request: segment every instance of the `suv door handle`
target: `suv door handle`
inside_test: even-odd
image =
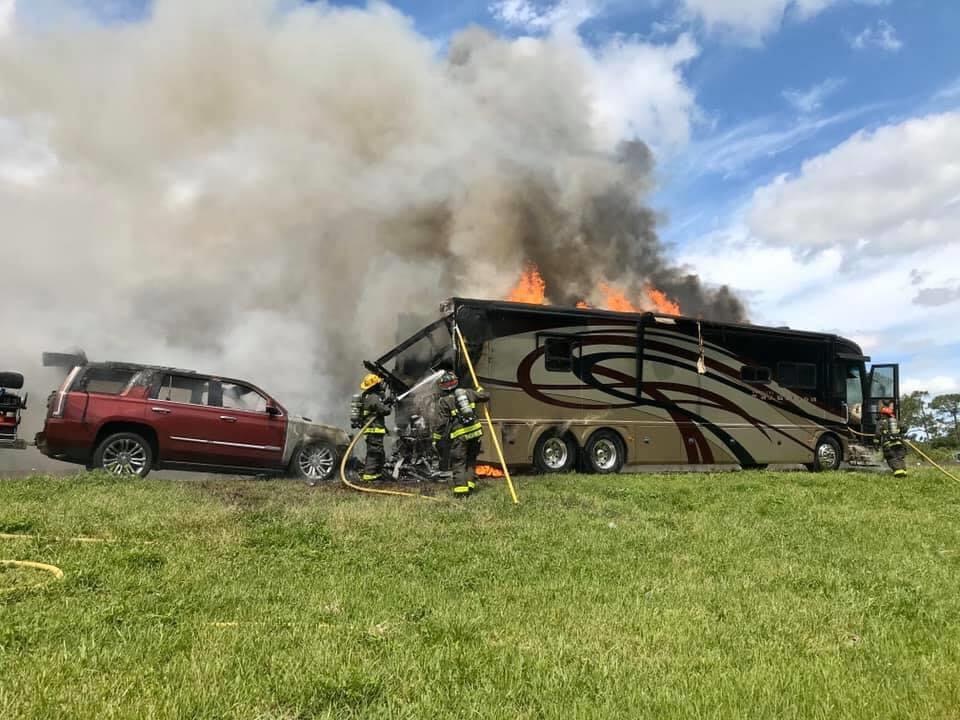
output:
[[[153,412],[165,414],[170,414],[171,410],[165,408],[159,407],[152,407],[151,409]]]
[[[228,416],[220,416],[220,419],[226,422],[236,422],[237,418],[236,417]]]

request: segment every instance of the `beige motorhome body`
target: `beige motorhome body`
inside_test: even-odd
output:
[[[735,324],[706,322],[687,317],[536,306],[513,303],[454,299],[444,305],[441,318],[370,366],[389,370],[395,382],[407,385],[432,368],[447,366],[466,376],[464,364],[449,333],[455,322],[466,337],[479,379],[492,395],[490,407],[509,464],[560,472],[577,466],[596,472],[614,472],[624,464],[737,464],[748,468],[775,463],[802,463],[813,469],[836,467],[847,453],[850,427],[870,433],[877,401],[898,398],[898,368],[894,365],[875,366],[867,376],[866,358],[854,342],[834,335]],[[481,461],[496,462],[491,444],[485,443]]]

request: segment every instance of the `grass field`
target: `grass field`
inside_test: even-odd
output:
[[[0,481],[0,532],[38,534],[40,539],[0,539],[0,557],[57,564],[66,576],[38,590],[26,587],[47,578],[34,570],[0,569],[0,717],[5,718],[871,718],[959,718],[960,705],[960,486],[925,470],[903,480],[868,473],[742,473],[550,477],[519,480],[522,505],[514,508],[500,485],[459,504],[361,496],[334,488],[311,490],[291,481],[214,480],[117,482],[99,475]],[[63,539],[77,535],[114,538],[114,543],[79,543]]]

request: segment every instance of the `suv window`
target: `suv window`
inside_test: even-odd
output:
[[[222,408],[265,413],[267,405],[267,399],[259,393],[251,388],[240,384],[228,382],[221,382],[222,396]]]
[[[102,394],[118,395],[126,389],[137,373],[137,370],[93,366],[86,370],[81,381],[81,386],[86,392]]]
[[[152,396],[155,399],[191,404],[206,405],[209,395],[209,380],[205,378],[168,374],[164,374],[161,384]]]

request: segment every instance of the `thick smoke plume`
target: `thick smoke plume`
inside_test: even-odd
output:
[[[0,208],[5,298],[14,298],[14,312],[5,314],[3,363],[37,377],[40,351],[83,347],[91,358],[158,362],[249,377],[298,409],[336,420],[361,369],[358,361],[392,345],[398,312],[432,313],[447,295],[504,297],[527,261],[539,265],[554,303],[588,298],[603,279],[637,291],[650,282],[678,301],[686,313],[741,319],[744,308],[727,290],[707,291],[694,276],[669,264],[655,231],[655,216],[639,202],[652,184],[652,157],[638,140],[604,148],[591,121],[588,54],[573,38],[507,41],[472,28],[453,39],[444,58],[391,9],[344,10],[310,7],[283,14],[259,0],[158,1],[148,22],[0,37],[0,131],[17,138],[13,149],[0,147]]]

